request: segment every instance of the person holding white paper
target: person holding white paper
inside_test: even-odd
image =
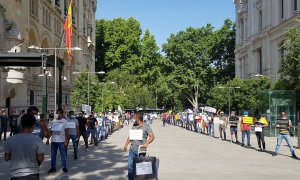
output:
[[[134,158],[138,156],[138,148],[141,144],[142,145],[146,148],[147,148],[149,144],[153,142],[154,138],[154,134],[150,126],[145,123],[143,123],[143,114],[139,112],[140,113],[135,114],[134,119],[133,126],[130,133],[130,137],[127,138],[125,145],[123,149],[125,151],[127,151],[127,146],[131,143],[128,159],[128,180],[133,180],[134,175],[133,172]]]
[[[67,173],[68,171],[66,164],[66,160],[65,147],[67,146],[68,142],[68,126],[67,121],[63,118],[64,116],[64,112],[60,107],[56,112],[55,117],[50,126],[51,128],[51,167],[48,173],[52,173],[56,172],[56,158],[58,149],[59,149],[61,157],[61,166],[64,173]]]
[[[219,131],[221,140],[226,140],[226,130],[228,122],[227,118],[224,116],[224,112],[219,110],[218,110],[217,114],[219,117],[219,124],[220,122],[219,127]],[[224,138],[222,135],[223,132]]]
[[[258,114],[257,113],[255,120],[254,119],[255,129],[255,133],[257,138],[258,146],[259,147],[258,151],[265,151],[263,152],[267,151],[265,149],[264,130],[264,127],[267,127],[268,125],[268,123],[266,119],[260,116],[262,115]]]
[[[74,158],[75,160],[78,159],[77,154],[77,141],[76,141],[79,137],[79,123],[74,114],[74,111],[70,111],[68,117],[67,122],[68,134],[68,138],[67,145],[65,149],[66,156],[67,158],[67,156],[68,145],[71,138],[72,142],[74,150]]]

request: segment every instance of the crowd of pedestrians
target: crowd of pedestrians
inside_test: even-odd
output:
[[[63,172],[67,174],[68,170],[67,161],[70,157],[68,150],[69,144],[71,139],[73,150],[73,159],[77,160],[80,154],[78,149],[80,138],[82,137],[84,141],[84,150],[89,152],[89,146],[93,145],[96,146],[102,141],[108,138],[115,131],[123,127],[123,124],[128,125],[131,119],[133,119],[133,113],[128,113],[124,114],[117,112],[108,112],[85,114],[85,112],[76,112],[72,111],[66,112],[61,109],[57,109],[56,113],[50,113],[47,118],[42,114],[39,113],[39,108],[32,106],[27,109],[27,112],[23,111],[18,114],[13,112],[9,117],[4,109],[0,110],[0,120],[1,126],[0,137],[0,141],[5,141],[4,146],[5,160],[10,162],[10,176],[12,180],[21,179],[28,179],[32,180],[39,179],[39,167],[43,161],[45,156],[45,146],[51,146],[51,166],[48,173],[52,173],[57,171],[56,157],[59,149],[61,167]],[[7,137],[8,132],[11,137]],[[151,122],[149,118],[149,123]]]
[[[229,126],[230,130],[231,138],[229,142],[239,144],[243,147],[251,147],[251,131],[254,131],[257,139],[258,147],[258,151],[266,152],[266,144],[264,138],[264,134],[265,128],[269,126],[269,122],[265,118],[258,114],[253,117],[249,116],[248,112],[246,111],[243,112],[243,116],[239,118],[235,112],[231,112],[230,116],[228,117],[225,116],[223,111],[219,110],[215,113],[204,112],[202,113],[195,113],[192,111],[172,113],[173,112],[165,112],[161,114],[162,122],[163,127],[167,124],[181,127],[194,132],[201,133],[208,135],[211,137],[215,137],[214,126],[219,130],[219,138],[222,140],[227,140],[227,136],[226,131]],[[278,133],[277,137],[277,141],[274,152],[272,152],[272,156],[277,156],[283,139],[286,141],[291,153],[292,158],[297,159],[292,143],[290,135],[292,126],[292,123],[290,119],[288,119],[285,112],[281,112],[280,117],[280,121],[286,121],[283,124],[275,121],[275,126]],[[238,140],[238,129],[242,130],[241,131],[242,140],[240,143]]]

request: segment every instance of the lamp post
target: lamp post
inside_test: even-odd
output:
[[[104,96],[103,88],[102,86],[101,95],[102,107],[102,111],[104,111],[104,101],[103,94]],[[100,85],[107,84],[115,84],[115,82],[114,81],[110,82],[104,83],[105,82],[99,83]]]
[[[45,50],[54,50],[54,65],[55,63],[54,68],[54,86],[55,102],[54,109],[56,112],[57,108],[57,95],[56,97],[57,89],[56,81],[57,79],[57,50],[68,50],[68,48],[56,48],[58,47],[50,48],[43,48],[32,45],[33,46],[29,46],[28,49]],[[47,110],[47,103],[46,86],[45,88],[46,84],[43,83],[43,98],[42,107],[42,112]],[[78,47],[74,47],[70,49],[73,51],[81,51],[82,49]],[[43,82],[45,81],[44,79],[46,79],[46,76],[43,76]]]
[[[90,81],[89,83],[90,79],[89,76],[90,78],[90,74],[105,74],[105,72],[104,71],[100,71],[98,72],[73,72],[73,74],[77,74],[86,73],[88,74],[88,107],[90,104]]]
[[[238,86],[234,87],[224,87],[222,86],[218,88],[223,89],[229,89],[228,93],[229,91],[229,117],[231,112],[230,110],[231,102],[231,98],[230,93],[232,89],[238,89],[242,88]]]

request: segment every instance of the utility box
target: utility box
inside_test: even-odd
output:
[[[280,113],[284,111],[285,113],[286,111],[286,117],[290,119],[292,122],[293,128],[291,128],[292,133],[296,135],[298,134],[297,131],[298,133],[297,127],[298,123],[296,119],[296,95],[295,91],[289,90],[290,91],[282,90],[266,90],[264,91],[259,91],[258,96],[258,112],[264,117],[268,120],[269,126],[265,128],[265,135],[269,137],[276,136],[277,136],[277,130],[275,127],[275,120],[279,118],[280,118]]]

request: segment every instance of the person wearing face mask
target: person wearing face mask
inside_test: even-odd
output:
[[[0,141],[2,137],[3,132],[4,134],[4,141],[6,141],[6,136],[9,119],[8,116],[7,116],[5,111],[3,109],[2,111],[2,115],[0,115],[1,128],[0,133]]]
[[[35,115],[36,121],[33,132],[32,133],[36,135],[42,139],[45,137],[48,138],[50,138],[50,131],[47,126],[46,120],[43,116],[42,118],[38,115],[39,111],[39,109],[35,106],[30,106],[27,110],[27,114]]]
[[[86,130],[87,119],[84,116],[84,112],[80,112],[82,113],[79,113],[77,118],[79,125],[79,133],[77,141],[77,146],[78,148],[80,137],[82,136],[84,140],[85,144],[85,147],[86,151],[89,151],[88,146],[88,139],[87,135]]]
[[[51,169],[47,172],[50,173],[56,172],[56,158],[58,149],[59,149],[61,157],[61,166],[64,173],[67,173],[68,171],[66,163],[66,159],[65,148],[68,144],[68,126],[67,122],[64,118],[64,112],[60,107],[56,112],[54,119],[50,125],[51,129]]]
[[[146,148],[147,148],[149,144],[153,142],[154,138],[154,134],[151,127],[145,123],[143,123],[143,114],[139,112],[134,117],[134,123],[132,129],[133,130],[142,130],[142,137],[139,138],[142,140],[131,140],[130,137],[128,137],[124,146],[123,150],[126,151],[129,144],[131,143],[128,159],[128,180],[133,180],[134,175],[133,172],[133,164],[134,158],[138,156],[138,148],[141,144],[142,145]]]
[[[68,117],[67,121],[68,127],[68,138],[67,145],[65,149],[66,156],[67,158],[67,153],[68,145],[71,138],[74,150],[74,159],[76,160],[78,159],[77,154],[77,150],[78,148],[76,140],[77,139],[79,138],[79,123],[74,114],[74,111],[70,111]]]

